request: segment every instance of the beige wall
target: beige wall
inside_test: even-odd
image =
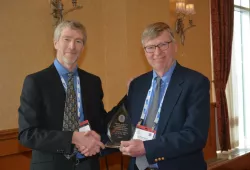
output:
[[[126,92],[126,84],[129,78],[144,73],[150,69],[144,57],[140,42],[140,35],[144,27],[150,23],[157,21],[169,21],[170,25],[174,26],[175,19],[174,6],[173,0],[157,0],[159,1],[145,0],[78,0],[83,5],[83,9],[71,13],[66,16],[66,19],[73,19],[81,21],[87,27],[88,35],[88,39],[86,49],[79,63],[80,67],[101,77],[105,96],[104,100],[106,109],[109,110]],[[42,69],[52,63],[54,58],[53,51],[52,36],[53,32],[52,19],[50,15],[50,8],[47,0],[40,1],[28,0],[18,1],[19,0],[1,2],[0,13],[0,19],[1,23],[0,30],[1,38],[0,45],[0,49],[2,53],[0,59],[0,73],[1,77],[0,86],[0,129],[8,129],[17,127],[17,109],[19,105],[19,98],[24,77],[28,74]],[[194,16],[194,22],[198,25],[187,33],[185,46],[180,46],[178,59],[180,63],[201,72],[210,78],[210,51],[209,28],[209,13],[208,0],[199,1],[195,0],[197,15]],[[67,9],[70,4],[66,3],[64,8]]]
[[[0,58],[0,110],[0,129],[8,129],[17,127],[17,109],[19,105],[19,97],[24,77],[29,73],[34,72],[49,65],[53,59],[53,50],[51,40],[52,33],[51,20],[49,13],[48,1],[44,0],[35,1],[33,0],[14,0],[10,1],[1,1],[0,6],[0,33],[1,37],[0,44],[0,49],[1,53]]]
[[[211,80],[211,66],[210,31],[210,17],[209,0],[186,0],[187,2],[194,3],[195,5],[196,15],[192,15],[193,23],[197,26],[188,30],[185,34],[185,42],[184,46],[180,44],[180,39],[179,35],[175,35],[178,42],[178,54],[177,58],[180,63],[185,66],[193,69],[198,71],[202,73],[206,76]],[[170,3],[170,16],[171,14],[170,20],[172,24],[173,29],[175,25],[175,20],[174,16],[176,16],[175,11],[175,3]],[[189,25],[188,24],[188,17],[185,21],[185,26]],[[169,0],[172,1],[174,0]]]

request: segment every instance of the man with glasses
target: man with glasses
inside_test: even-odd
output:
[[[131,117],[133,123],[136,127],[133,139],[129,141],[122,141],[120,150],[124,155],[128,155],[132,157],[128,170],[143,170],[147,169],[172,170],[206,170],[207,166],[203,156],[203,149],[206,143],[209,128],[210,106],[210,93],[209,95],[210,84],[208,78],[200,73],[182,66],[176,61],[175,57],[177,50],[177,45],[175,42],[174,35],[167,23],[158,22],[150,25],[145,29],[142,35],[142,43],[146,57],[153,70],[134,79],[130,84],[126,106]]]

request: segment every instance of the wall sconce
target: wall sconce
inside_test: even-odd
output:
[[[82,8],[82,6],[77,4],[77,0],[72,0],[72,5],[73,7],[66,11],[64,11],[64,2],[63,4],[62,0],[49,0],[49,2],[51,6],[52,11],[51,15],[53,16],[54,21],[54,25],[56,26],[62,21],[63,21],[65,15],[68,14],[68,13]]]
[[[176,8],[177,18],[175,28],[176,26],[176,33],[180,35],[181,40],[181,44],[184,45],[185,37],[185,32],[189,29],[197,25],[194,25],[192,20],[191,15],[195,14],[194,4],[189,4],[185,5],[185,0],[177,0],[176,4]],[[184,21],[187,16],[189,19],[189,24],[185,29],[184,26]]]

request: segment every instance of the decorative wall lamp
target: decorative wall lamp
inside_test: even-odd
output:
[[[55,26],[59,24],[62,20],[63,21],[65,15],[68,14],[68,13],[82,8],[82,6],[77,4],[77,0],[72,0],[72,5],[73,7],[66,11],[64,11],[64,2],[63,4],[62,0],[49,0],[49,2],[51,6],[52,11],[51,15],[52,15],[54,20],[54,24]]]
[[[185,32],[189,29],[195,26],[197,26],[193,24],[193,22],[191,17],[194,13],[195,14],[194,4],[186,4],[185,6],[185,0],[177,0],[176,5],[177,20],[176,21],[176,29],[175,27],[177,34],[181,35],[180,36],[182,46],[183,44],[184,46],[185,36]],[[187,16],[189,19],[189,24],[185,29],[184,26],[184,21]]]

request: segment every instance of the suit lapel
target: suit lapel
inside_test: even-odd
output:
[[[181,75],[180,67],[181,67],[177,62],[176,67],[173,73],[166,93],[164,99],[162,106],[159,123],[158,126],[157,132],[157,136],[161,135],[162,134],[164,129],[167,124],[169,119],[176,104],[182,91],[182,87],[180,86],[183,82],[183,78],[182,80]]]
[[[66,93],[64,88],[59,74],[54,65],[53,63],[49,68],[50,68],[50,72],[52,72],[48,75],[52,76],[50,78],[52,79],[54,83],[51,85],[54,85],[55,88],[59,90],[57,91],[59,91],[61,95],[60,97],[64,96],[64,98],[66,97]],[[64,100],[63,101],[64,103]]]
[[[88,86],[87,82],[85,74],[84,76],[84,71],[83,71],[78,68],[78,73],[80,81],[81,91],[82,107],[83,105],[82,109],[83,107],[84,120],[88,120],[88,116],[86,110],[86,102],[84,102],[87,98],[87,92],[88,94],[87,89],[87,84]]]
[[[149,72],[143,81],[143,84],[140,84],[139,89],[137,89],[136,93],[140,94],[138,95],[139,97],[135,100],[134,104],[136,104],[136,108],[137,108],[139,109],[134,112],[138,114],[135,114],[135,118],[132,119],[136,121],[137,122],[132,122],[136,125],[139,122],[143,109],[146,97],[149,89],[151,85],[153,74],[152,70],[151,72]]]
[[[48,69],[48,73],[46,76],[49,80],[50,81],[46,82],[46,87],[47,85],[50,90],[49,93],[53,94],[52,97],[55,102],[56,106],[58,109],[58,111],[54,113],[55,118],[59,121],[56,122],[60,122],[60,126],[62,127],[64,113],[65,101],[66,95],[65,90],[63,86],[59,75],[53,63]]]

